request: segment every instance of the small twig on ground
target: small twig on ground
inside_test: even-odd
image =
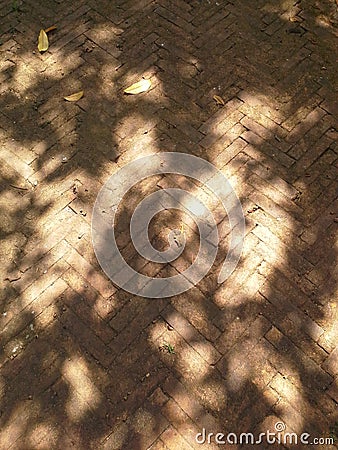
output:
[[[28,188],[16,186],[17,185],[10,184],[10,187],[21,190],[28,190]]]

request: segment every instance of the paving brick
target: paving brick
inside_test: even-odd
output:
[[[283,152],[287,152],[290,147],[290,144],[288,144],[281,138],[277,134],[275,135],[267,128],[249,117],[249,116],[245,115],[241,121],[242,125],[249,130],[253,131],[254,133],[262,138],[266,141],[273,142],[275,146]]]
[[[338,367],[338,349],[336,348],[330,355],[326,360],[323,365],[324,370],[325,370],[332,375],[337,375]]]
[[[208,134],[201,140],[200,144],[205,148],[207,148],[214,144],[219,138],[229,130],[235,126],[240,121],[243,116],[239,111],[235,111],[228,115],[224,116],[223,120],[216,124],[211,127],[207,132]]]
[[[270,387],[276,391],[280,395],[289,403],[290,403],[295,410],[301,413],[305,410],[307,411],[307,415],[311,424],[315,425],[320,429],[325,429],[328,425],[327,417],[319,412],[305,399],[303,397],[296,387],[286,378],[281,376],[282,375],[278,374],[276,376],[270,384]]]
[[[204,336],[211,342],[215,341],[220,334],[220,330],[212,324],[212,319],[216,318],[220,315],[220,311],[209,297],[205,297],[197,288],[191,290],[189,298],[188,298],[183,294],[175,297],[172,301],[173,306],[185,317],[186,317],[193,326]]]
[[[100,273],[96,272],[94,268],[75,250],[72,248],[67,256],[67,261],[70,266],[75,270],[85,277],[89,284],[91,284],[104,298],[108,298],[116,292],[116,289],[108,279]]]
[[[226,354],[226,356],[221,359],[218,364],[219,370],[224,373],[228,372],[227,371],[228,363],[229,360],[233,359],[231,366],[233,370],[239,365],[241,364],[241,359],[245,358],[247,353],[252,350],[260,339],[263,333],[264,335],[270,327],[270,323],[263,317],[257,317],[250,325],[250,327],[243,332],[236,343],[230,348]]]
[[[325,389],[332,381],[332,377],[329,375],[311,360],[304,357],[304,354],[300,350],[296,349],[294,345],[287,337],[283,336],[280,331],[273,327],[266,335],[266,339],[270,341],[275,347],[278,350],[283,354],[287,355],[287,354],[291,355],[293,353],[298,356],[299,360],[303,362],[302,363],[306,372],[304,371],[303,375],[310,373],[307,371],[311,369],[316,372],[316,378],[312,379],[307,375],[307,382],[314,387],[319,385],[321,389]]]
[[[290,316],[292,322],[296,325],[303,331],[308,334],[308,336],[312,338],[314,342],[318,342],[320,338],[324,332],[323,328],[321,327],[292,302],[285,294],[277,289],[272,288],[267,282],[260,289],[260,293],[268,299],[274,306],[283,311],[286,316]]]
[[[112,343],[112,348],[117,355],[120,353],[136,339],[141,331],[151,322],[156,318],[164,307],[166,302],[161,299],[159,300],[148,300],[148,303],[145,308],[142,309],[142,316],[137,316],[132,319],[128,325],[128,327],[123,329],[117,337]]]
[[[264,147],[265,151],[270,157],[274,159],[280,164],[288,168],[290,168],[294,164],[294,160],[278,149],[277,147],[275,148],[270,143],[264,143],[262,138],[261,138],[251,131],[245,131],[241,136],[244,140],[250,144],[257,146]]]
[[[193,447],[190,446],[188,442],[184,439],[182,435],[177,432],[172,426],[169,426],[161,435],[161,439],[165,444],[168,448],[178,449],[179,448],[183,448],[189,450],[191,450]]]
[[[163,317],[169,325],[176,329],[177,332],[181,334],[184,339],[208,362],[214,365],[221,356],[217,350],[201,335],[197,332],[193,326],[180,314],[173,308],[168,307],[162,313]]]
[[[325,112],[320,108],[316,108],[308,114],[306,118],[298,125],[295,127],[287,137],[287,141],[294,144],[297,140],[313,127],[325,114]]]
[[[170,400],[165,407],[164,412],[169,421],[174,424],[176,431],[181,435],[183,439],[180,443],[182,445],[183,442],[188,444],[192,448],[196,449],[200,448],[201,444],[197,443],[196,438],[197,434],[202,432],[203,427],[204,426],[200,427],[193,422],[190,418],[179,406],[174,400]],[[216,449],[214,445],[205,443],[204,447],[210,450]],[[182,448],[181,446],[176,448]]]
[[[82,346],[86,347],[91,354],[106,367],[110,365],[114,358],[114,354],[111,348],[107,348],[103,341],[96,336],[92,330],[81,321],[70,309],[66,309],[60,317],[60,320],[64,326]]]

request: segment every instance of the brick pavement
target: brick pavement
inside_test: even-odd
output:
[[[309,432],[314,437],[338,436],[337,261],[337,157],[336,57],[338,12],[336,1],[257,0],[254,5],[243,0],[132,0],[105,1],[14,0],[0,2],[0,61],[1,254],[0,449],[31,450],[43,449],[162,450],[217,448],[217,445],[197,444],[194,436],[204,428],[213,433],[272,432],[277,421],[285,422],[287,432]],[[235,272],[223,285],[217,285],[217,276],[227,248],[228,223],[218,204],[211,202],[222,240],[216,262],[206,278],[191,290],[170,299],[148,300],[127,293],[113,285],[105,276],[94,257],[90,231],[91,212],[98,191],[111,174],[135,157],[161,151],[187,152],[208,159],[230,179],[244,207],[247,227],[242,258]],[[121,210],[116,228],[118,241],[126,258],[144,273],[161,277],[183,271],[196,249],[196,230],[190,229],[187,253],[166,268],[140,260],[130,244],[127,225],[133,207],[148,193],[165,186],[182,187],[182,178],[165,175],[137,185]],[[168,212],[152,228],[157,246],[164,247],[167,231],[178,226],[184,217]],[[138,96],[123,96],[123,89],[143,76],[152,80],[152,90]],[[42,55],[35,49],[39,30],[56,24],[57,29],[49,34],[51,48]],[[263,444],[260,448],[336,448],[333,444],[321,446]],[[63,102],[63,96],[84,89],[85,97],[75,104]],[[219,445],[226,449],[253,448],[258,446]],[[212,96],[220,95],[226,105],[218,106]],[[172,354],[164,346],[168,342],[175,349]]]

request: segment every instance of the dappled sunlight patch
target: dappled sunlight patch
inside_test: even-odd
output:
[[[190,424],[180,428],[180,433],[172,426],[168,427],[161,436],[161,440],[158,447],[156,445],[153,450],[162,449],[181,449],[192,450],[192,447],[188,443],[187,429]],[[190,430],[191,438],[193,440],[194,434],[190,428]],[[181,434],[184,429],[184,435],[187,440],[184,439]],[[165,443],[165,447],[163,446],[163,442]]]
[[[30,446],[36,450],[45,450],[56,447],[58,439],[59,435],[59,428],[51,421],[41,421],[37,424],[27,434],[26,443]]]
[[[303,389],[294,385],[286,376],[282,376],[279,372],[274,378],[270,384],[271,388],[284,398],[288,399],[288,402],[292,405],[296,406],[299,411],[303,411],[303,410],[307,409],[308,404],[304,399],[303,393]]]
[[[156,134],[151,128],[149,131],[144,127],[144,133],[141,128],[141,130],[135,131],[135,135],[128,136],[119,142],[118,147],[118,151],[121,155],[118,160],[119,165],[123,165],[137,158],[151,154],[156,153],[160,150],[158,142],[156,142]],[[137,139],[134,139],[136,135]]]
[[[199,73],[197,66],[196,68],[197,60],[194,58],[190,58],[190,61],[188,62],[178,59],[177,60],[177,64],[176,69],[178,73],[182,78],[187,80],[188,83],[195,76]]]
[[[41,78],[41,75],[27,66],[26,62],[20,59],[16,59],[15,69],[15,73],[10,81],[10,88],[12,92],[17,92],[22,104],[25,103],[25,99],[23,96],[29,94],[33,86],[37,84]]]
[[[124,444],[130,436],[129,429],[128,425],[124,422],[119,422],[113,427],[109,436],[103,443],[101,448],[104,450],[118,449],[123,448]]]
[[[138,410],[137,410],[133,418],[132,426],[136,433],[145,434],[149,433],[155,428],[156,424],[156,422],[154,418],[150,412],[142,408]]]
[[[319,338],[319,343],[328,353],[335,349],[338,339],[338,329],[337,325],[338,319],[338,305],[336,299],[328,302],[325,306],[318,308],[317,315],[321,316],[315,319],[326,332]],[[337,297],[337,288],[336,291],[333,297]],[[313,318],[313,311],[311,311],[311,315]]]
[[[73,71],[79,68],[83,62],[80,56],[80,50],[72,51],[71,55],[67,55],[61,50],[54,52],[52,54],[46,53],[46,60],[41,61],[41,69],[40,82],[45,82],[51,80],[56,81],[54,82],[68,83],[75,80],[71,79]],[[60,97],[62,98],[61,87],[59,84]]]
[[[232,393],[239,392],[243,387],[248,379],[250,379],[251,373],[251,368],[250,364],[246,360],[246,354],[239,351],[234,355],[231,355],[228,359],[227,364],[228,370],[228,374],[226,382],[227,389]]]
[[[201,336],[200,337],[201,341],[191,339],[191,345],[196,352],[203,358],[203,360],[211,364],[214,364],[220,357],[220,355],[210,343],[210,342],[205,339]]]
[[[262,12],[269,13],[274,13],[279,14],[281,6],[279,2],[274,2],[276,3],[270,2],[266,4],[261,8],[260,8]]]
[[[68,417],[75,422],[83,418],[89,410],[99,407],[102,395],[96,387],[89,377],[89,371],[83,358],[75,357],[70,360],[65,361],[61,370],[62,374],[69,384],[69,397],[65,406]]]
[[[136,135],[137,136],[147,135],[155,125],[159,122],[157,117],[146,118],[138,112],[136,112],[125,117],[115,126],[114,131],[121,139],[129,138],[133,137],[134,140]],[[143,156],[141,152],[140,157]]]
[[[181,374],[186,378],[188,382],[194,384],[199,381],[205,378],[209,374],[211,369],[210,366],[191,346],[187,344],[182,347],[179,353],[179,357],[177,361],[177,365]]]
[[[164,361],[166,365],[171,366],[174,370],[187,379],[187,381],[193,385],[205,377],[210,373],[211,368],[210,364],[190,345],[195,346],[195,343],[192,339],[191,345],[168,323],[160,321],[155,324],[149,331],[149,339],[153,341],[160,353],[160,357]],[[210,359],[213,359],[214,355],[211,355],[210,347],[208,348]],[[201,350],[202,353],[206,350],[205,346]]]
[[[219,312],[211,301],[207,298],[196,288],[192,288],[189,292],[189,296],[182,294],[177,296],[172,300],[172,304],[175,308],[178,311],[204,336],[212,341],[214,341],[221,333],[219,329],[210,321],[210,317],[215,315]]]
[[[137,159],[141,157],[148,156],[152,155],[160,151],[160,148],[158,142],[154,142],[153,137],[151,132],[143,135],[139,135],[139,139],[130,146],[131,142],[128,137],[123,141],[121,143],[120,147],[124,152],[118,160],[118,165],[122,166]]]
[[[112,312],[112,311],[120,309],[119,308],[119,299],[116,297],[114,295],[108,298],[105,298],[100,295],[97,295],[97,297],[95,301],[94,307],[99,316],[104,320],[111,316]]]
[[[321,289],[326,298],[331,295],[328,277],[334,249],[321,246],[322,222],[313,217],[329,215],[329,183],[326,170],[334,161],[333,133],[318,149],[312,139],[332,125],[328,102],[332,72],[329,24],[318,15],[334,0],[284,0],[256,6],[217,1],[169,2],[162,6],[148,0],[137,2],[90,2],[65,8],[57,0],[51,9],[44,2],[12,1],[1,10],[7,20],[3,36],[5,64],[1,64],[2,126],[6,134],[1,157],[22,177],[3,178],[1,204],[8,217],[0,213],[5,236],[0,280],[6,278],[1,315],[4,379],[0,379],[1,415],[0,448],[98,447],[102,450],[148,448],[147,438],[156,432],[154,448],[194,448],[194,426],[202,424],[206,413],[223,422],[225,428],[236,422],[257,424],[271,412],[262,432],[281,418],[297,430],[317,424],[317,416],[308,411],[306,401],[314,401],[319,412],[334,409],[328,401],[335,374],[327,375],[334,358],[325,363],[338,338],[334,321],[337,310],[316,291],[303,293],[304,279]],[[241,201],[247,220],[247,234],[240,264],[226,283],[204,283],[151,309],[149,299],[135,299],[103,278],[97,263],[90,265],[93,256],[89,234],[91,211],[99,187],[95,185],[127,162],[152,153],[171,150],[195,154],[213,162],[229,178]],[[211,276],[218,272],[221,259],[229,246],[229,225],[226,212],[204,192],[195,195],[210,208],[223,235]],[[46,54],[39,55],[35,43],[40,28],[55,23],[59,26]],[[147,410],[152,391],[162,389],[167,413],[171,405],[170,424],[160,427],[164,406]],[[133,96],[124,95],[122,90],[144,77],[151,80],[151,88]],[[170,229],[181,227],[166,216],[154,232],[164,244]],[[181,217],[187,239],[189,261],[196,242],[195,227]],[[186,332],[165,315],[171,304],[185,318]],[[312,356],[300,333],[315,336],[321,332],[317,323],[324,329]],[[277,284],[282,294],[273,301],[259,289],[265,281],[268,290]],[[150,184],[140,183],[131,195],[140,201],[149,192]],[[65,103],[63,97],[83,89],[86,95],[76,104]],[[285,298],[313,321],[288,313]],[[21,198],[12,194],[12,183],[31,192]],[[315,236],[301,246],[302,226]],[[123,242],[129,227],[123,222],[116,239]],[[286,188],[287,182],[304,193],[300,200]],[[161,49],[166,35],[173,35],[173,47]],[[256,317],[268,319],[249,334]],[[177,274],[171,263],[160,274]],[[306,260],[316,266],[309,279]],[[112,392],[118,381],[122,382],[123,392]],[[155,265],[147,265],[145,273],[155,273]],[[266,325],[282,331],[267,334]],[[285,400],[274,410],[279,395]],[[282,347],[289,338],[291,351]],[[313,107],[321,114],[308,116]],[[128,249],[127,256],[141,264]],[[81,187],[73,185],[81,174]],[[8,53],[12,41],[17,49]],[[265,341],[266,354],[259,347]],[[317,183],[319,198],[314,201]],[[312,390],[312,379],[319,383]],[[54,255],[45,257],[58,246]]]
[[[13,445],[20,436],[24,434],[30,425],[31,421],[36,420],[40,412],[40,406],[38,402],[30,400],[18,402],[14,405],[11,413],[9,417],[7,418],[6,423],[2,424],[0,431],[0,443],[3,448],[9,448]]]
[[[70,390],[69,398],[65,404],[65,410],[69,419],[74,423],[78,422],[85,417],[90,409],[89,403],[81,396],[79,392],[71,388]]]
[[[203,404],[205,405],[207,409],[216,412],[220,412],[226,409],[227,405],[227,399],[226,388],[223,383],[212,380],[205,379],[195,387],[195,388],[199,395]]]
[[[115,43],[118,43],[119,35],[123,34],[123,29],[116,26],[110,21],[109,22],[96,25],[96,27],[91,27],[90,30],[86,31],[85,34],[90,40],[106,50],[116,58],[120,53]]]
[[[276,404],[274,408],[279,417],[283,420],[277,421],[283,423],[285,427],[285,431],[289,432],[293,432],[301,434],[303,431],[305,425],[303,416],[300,412],[296,411],[293,406],[290,405],[289,401],[283,398],[280,398],[280,401]]]
[[[56,304],[57,303],[51,303],[48,308],[46,308],[44,312],[38,316],[37,315],[36,322],[37,326],[39,329],[48,328],[54,321],[57,316],[58,312],[58,308]]]
[[[143,70],[136,67],[125,71],[121,70],[120,76],[118,80],[118,86],[121,90],[120,91],[122,98],[125,102],[130,102],[139,106],[136,107],[141,107],[142,104],[148,104],[149,107],[155,107],[149,103],[149,94],[155,90],[159,86],[161,86],[161,82],[156,74],[156,70],[155,66],[150,66],[147,70]],[[124,95],[124,90],[130,86],[140,82],[140,80],[148,80],[145,84],[151,84],[150,88],[139,95],[135,96]]]
[[[158,349],[159,344],[159,340],[158,340],[167,330],[168,332],[166,323],[162,320],[158,320],[151,324],[148,328],[148,339],[152,346],[154,346]],[[165,340],[164,338],[163,341]]]
[[[338,16],[336,10],[333,10],[332,12],[332,16],[331,16],[328,14],[320,14],[316,19],[316,24],[327,29],[331,29],[334,31],[336,31],[334,27],[332,26],[337,24]]]

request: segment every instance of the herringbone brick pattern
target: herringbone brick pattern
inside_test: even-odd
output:
[[[0,450],[87,449],[159,450],[232,448],[336,448],[334,444],[312,445],[298,444],[222,445],[197,443],[195,436],[204,428],[213,434],[275,431],[275,422],[284,422],[287,432],[310,433],[312,438],[338,437],[337,256],[337,176],[336,35],[338,16],[336,1],[152,0],[82,0],[77,2],[53,0],[0,1],[0,60],[1,256]],[[92,209],[99,190],[112,173],[139,156],[164,151],[186,152],[209,160],[228,177],[241,200],[246,218],[246,237],[241,261],[232,276],[221,286],[216,279],[227,250],[229,226],[224,212],[215,199],[208,200],[218,224],[221,242],[216,262],[207,277],[191,290],[170,299],[150,300],[133,296],[114,286],[101,271],[92,250],[90,225]],[[138,184],[124,203],[116,227],[118,243],[126,259],[141,272],[153,276],[170,276],[187,268],[199,247],[195,228],[187,223],[188,248],[178,260],[164,267],[141,260],[129,240],[129,218],[135,206],[148,193],[167,186],[200,189],[201,199],[208,195],[187,179],[172,175],[155,177]],[[158,246],[164,247],[168,231],[186,220],[175,211],[166,211],[150,229]],[[138,96],[123,96],[123,89],[143,77],[152,79],[152,90]],[[50,49],[42,55],[35,49],[39,30],[56,24],[57,30],[50,33]],[[63,96],[84,89],[85,97],[75,104],[64,102]],[[218,106],[212,96],[222,96],[225,106]]]

